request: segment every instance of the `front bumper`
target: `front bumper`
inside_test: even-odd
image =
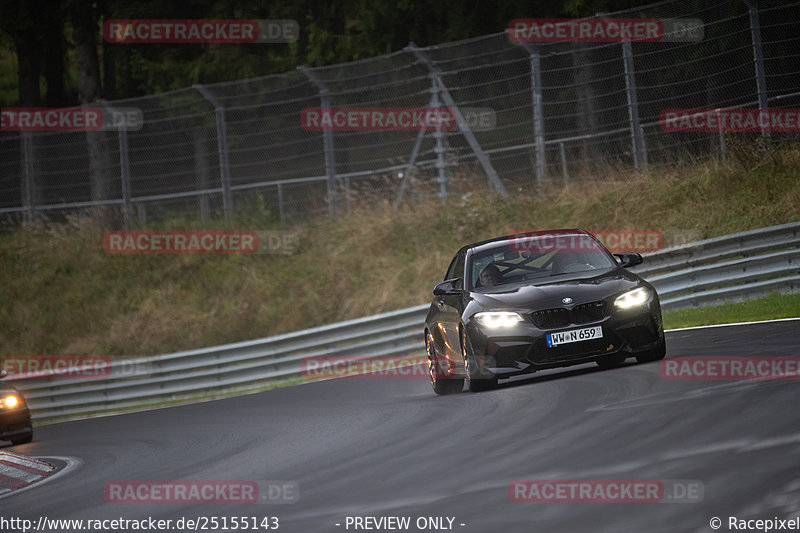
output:
[[[471,320],[466,326],[472,347],[478,363],[483,369],[499,377],[508,377],[544,369],[569,366],[591,362],[604,358],[622,359],[655,349],[663,342],[663,331],[660,306],[657,299],[653,299],[636,309],[618,310],[607,304],[598,307],[592,314],[582,313],[567,314],[563,320],[544,319],[531,313],[525,315],[525,321],[509,328],[488,329]],[[546,334],[601,325],[603,334],[601,338],[547,347]]]
[[[0,440],[8,440],[26,437],[32,433],[32,425],[29,410],[25,408],[21,409],[16,409],[5,411],[0,411]]]

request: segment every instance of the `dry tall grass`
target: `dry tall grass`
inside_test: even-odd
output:
[[[441,278],[453,253],[463,244],[524,229],[564,227],[609,228],[642,228],[690,232],[699,238],[800,220],[800,148],[786,148],[766,153],[756,150],[733,159],[727,168],[715,162],[694,162],[673,170],[654,170],[645,175],[630,173],[538,191],[518,191],[505,198],[468,188],[476,180],[456,179],[453,193],[444,205],[434,195],[418,195],[396,212],[387,200],[362,191],[351,196],[351,214],[337,220],[319,219],[295,227],[300,234],[300,252],[289,256],[125,256],[107,255],[103,249],[103,225],[85,221],[34,230],[20,230],[0,235],[0,277],[4,289],[0,309],[0,344],[3,354],[91,354],[136,355],[162,353],[267,336],[428,302],[431,288]],[[262,229],[256,215],[242,229]],[[207,225],[207,230],[225,227],[218,222]],[[173,230],[179,223],[164,226]]]

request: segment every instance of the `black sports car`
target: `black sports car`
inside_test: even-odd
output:
[[[0,383],[0,440],[9,440],[15,445],[31,442],[33,437],[33,432],[30,414],[26,401],[20,392],[12,386],[4,383]],[[5,377],[5,371],[0,371],[0,378]]]
[[[438,395],[461,391],[465,381],[472,392],[494,387],[499,379],[544,369],[594,362],[602,368],[611,368],[634,356],[640,363],[663,359],[666,350],[659,299],[655,289],[647,282],[625,268],[642,263],[641,255],[634,253],[611,254],[594,236],[583,230],[566,229],[525,233],[523,237],[506,236],[465,246],[458,251],[447,270],[444,281],[435,286],[424,330],[431,385]]]

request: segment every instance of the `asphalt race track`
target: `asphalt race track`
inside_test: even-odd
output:
[[[624,367],[603,371],[592,365],[528,376],[484,393],[435,397],[426,379],[336,379],[213,402],[38,427],[33,443],[0,449],[35,457],[71,457],[81,464],[47,482],[0,499],[0,516],[32,519],[170,518],[212,516],[278,516],[280,532],[346,532],[346,516],[411,516],[411,532],[418,517],[454,517],[453,530],[468,532],[710,532],[709,519],[721,517],[726,532],[729,515],[747,519],[800,516],[800,418],[798,381],[700,381],[663,379],[658,362],[639,366],[630,360]],[[296,504],[107,504],[103,486],[114,480],[289,480],[300,486]],[[518,479],[692,480],[702,482],[702,501],[690,503],[519,503],[510,500],[509,484]],[[800,356],[800,320],[668,332],[668,356]]]

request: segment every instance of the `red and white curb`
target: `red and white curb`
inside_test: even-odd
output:
[[[55,466],[40,460],[20,455],[7,452],[0,452],[0,495],[25,487],[48,476],[55,471]]]

